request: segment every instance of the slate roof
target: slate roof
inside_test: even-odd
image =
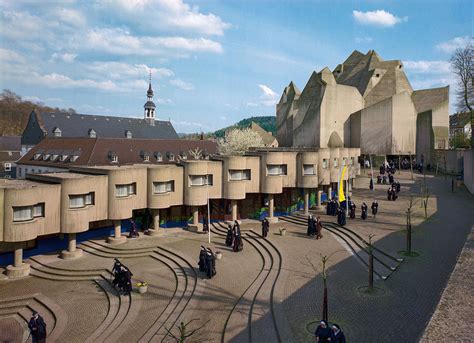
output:
[[[0,151],[20,151],[21,149],[21,136],[0,136]]]
[[[185,153],[188,159],[194,159],[190,151],[198,148],[206,154],[211,155],[217,153],[217,143],[209,140],[155,139],[97,138],[48,138],[43,140],[33,148],[16,163],[20,164],[48,166],[62,168],[67,168],[70,166],[97,166],[141,164],[145,163],[156,164],[179,163],[179,155]],[[67,155],[67,158],[63,162],[59,157],[54,160],[50,160],[52,155]],[[117,156],[118,162],[112,162],[112,156]],[[145,161],[144,156],[149,156],[149,162]],[[71,156],[77,156],[76,160],[71,160]],[[161,156],[161,161],[156,157]],[[49,154],[49,158],[45,159]],[[174,160],[170,157],[174,156]]]
[[[53,131],[57,126],[61,131],[62,137],[88,137],[89,130],[92,129],[96,132],[97,137],[116,138],[126,137],[125,131],[129,130],[132,134],[133,138],[163,139],[177,139],[178,136],[172,124],[168,121],[155,120],[155,126],[151,125],[144,119],[122,117],[80,114],[60,113],[41,113],[35,112],[41,127],[46,134],[46,137],[53,137]]]
[[[464,113],[456,113],[450,116],[449,118],[449,122],[450,128],[458,128],[463,127],[470,122],[471,116],[472,115],[468,112]]]

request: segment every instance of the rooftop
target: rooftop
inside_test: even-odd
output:
[[[5,179],[0,179],[0,188],[5,189],[21,189],[39,187],[43,187],[48,186],[48,184],[27,180]]]

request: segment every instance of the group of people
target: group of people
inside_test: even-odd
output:
[[[326,214],[328,215],[335,216],[337,215],[337,212],[340,206],[339,207],[339,202],[334,198],[332,198],[327,204],[326,210]]]
[[[326,320],[321,320],[321,321],[316,330],[315,333],[316,342],[320,343],[324,342],[324,343],[328,342],[333,343],[345,343],[346,341],[345,336],[343,332],[338,324],[332,324],[330,327]]]
[[[243,241],[241,236],[241,232],[240,225],[236,219],[233,226],[229,224],[228,226],[226,238],[225,242],[226,246],[232,247],[233,252],[239,252],[243,250]]]
[[[400,192],[400,184],[398,181],[394,181],[387,191],[387,199],[391,201],[395,201],[398,197],[398,193]]]
[[[270,224],[267,218],[265,218],[261,221],[262,227],[262,237],[265,238],[268,236],[269,228],[270,228]]]
[[[312,214],[308,216],[307,235],[310,237],[316,237],[316,239],[322,238],[323,237],[322,232],[323,225],[319,216],[315,219]]]
[[[114,277],[112,283],[114,287],[118,287],[120,292],[126,295],[130,295],[132,290],[132,283],[131,278],[133,275],[129,269],[129,268],[124,265],[115,257],[114,264],[113,269],[112,269]]]
[[[210,248],[206,248],[202,245],[201,248],[199,255],[199,259],[198,263],[199,269],[201,272],[205,272],[207,277],[210,279],[214,276],[216,275],[216,263],[215,261],[216,259],[213,252]]]

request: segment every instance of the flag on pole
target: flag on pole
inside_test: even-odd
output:
[[[347,166],[345,165],[341,168],[340,175],[340,176],[338,184],[338,197],[339,203],[341,203],[346,200],[346,198],[344,193],[344,189],[343,185],[344,185],[345,174],[347,170]]]

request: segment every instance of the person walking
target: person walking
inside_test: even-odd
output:
[[[322,232],[323,226],[320,217],[318,216],[315,224],[316,228],[316,239],[324,238],[323,237]]]
[[[28,326],[32,340],[33,343],[39,343],[46,342],[46,334],[47,336],[46,327],[46,323],[45,323],[43,318],[41,317],[37,311],[33,311],[31,319],[29,321]]]
[[[321,343],[334,342],[334,334],[333,332],[325,320],[321,320],[321,321],[317,328],[315,332],[315,336],[316,342]]]
[[[364,202],[361,207],[362,212],[361,214],[361,218],[364,220],[366,220],[367,216],[368,207],[365,202]]]
[[[229,224],[228,226],[226,238],[225,242],[226,246],[232,246],[234,235],[234,231],[231,225]]]
[[[207,276],[209,279],[213,279],[211,278],[216,275],[215,260],[214,254],[210,248],[207,248],[206,255],[206,268]]]
[[[345,336],[343,332],[340,328],[338,324],[333,324],[331,328],[334,335],[334,340],[331,340],[331,342],[342,343],[346,343],[346,341]]]
[[[199,262],[198,260],[199,271],[204,272],[206,272],[206,251],[205,247],[201,245],[201,249],[199,255]]]
[[[373,217],[374,215],[374,219],[376,217],[378,210],[378,204],[376,200],[374,200],[371,206]]]

